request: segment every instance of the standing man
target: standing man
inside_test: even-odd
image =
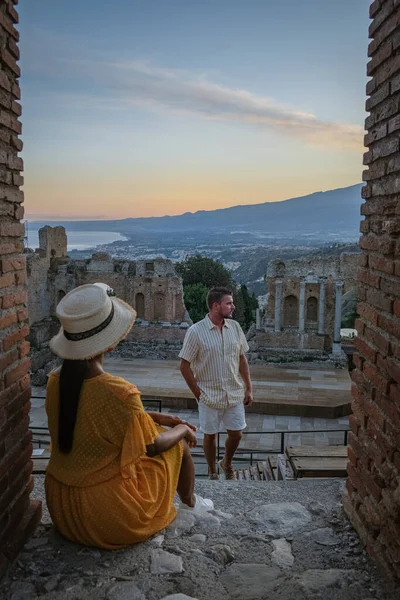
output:
[[[210,289],[207,297],[208,314],[204,319],[191,326],[187,331],[180,354],[181,362],[180,370],[188,386],[198,402],[200,426],[204,434],[204,452],[207,460],[210,479],[219,479],[216,467],[216,436],[222,423],[228,434],[225,445],[225,456],[219,464],[227,479],[235,479],[232,463],[232,459],[242,437],[242,430],[246,427],[244,406],[252,406],[252,387],[248,363],[245,354],[249,348],[243,332],[238,322],[230,318],[235,309],[231,290],[222,287]]]

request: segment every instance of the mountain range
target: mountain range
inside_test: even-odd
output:
[[[230,232],[246,233],[247,231],[274,234],[282,233],[300,235],[319,233],[341,234],[347,232],[357,233],[359,229],[362,184],[357,184],[352,186],[308,195],[278,202],[268,202],[250,205],[241,205],[209,211],[187,212],[181,215],[173,216],[138,218],[130,218],[118,220],[76,221],[52,221],[50,225],[64,225],[68,231],[114,231],[128,236],[136,234],[157,233],[207,232],[211,233],[215,230]],[[48,223],[30,222],[29,226],[36,229]]]

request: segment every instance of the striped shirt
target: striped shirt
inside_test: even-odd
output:
[[[244,399],[244,386],[239,371],[240,356],[249,350],[245,336],[238,322],[231,319],[225,319],[222,331],[212,323],[208,315],[204,319],[191,326],[187,331],[179,357],[189,362],[197,383],[201,391],[199,401],[216,409],[221,409],[240,404]]]

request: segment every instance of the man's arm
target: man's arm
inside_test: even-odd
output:
[[[201,391],[197,383],[193,373],[191,369],[190,362],[184,359],[181,359],[180,371],[186,382],[189,388],[192,392],[196,399],[199,400]]]
[[[253,401],[252,390],[252,386],[249,367],[245,354],[241,354],[239,361],[239,372],[244,382],[245,386],[245,393],[244,404],[247,406],[251,406]]]

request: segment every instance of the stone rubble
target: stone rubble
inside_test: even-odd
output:
[[[145,597],[134,582],[120,582],[115,584],[108,588],[106,592],[106,600],[145,600]]]
[[[287,569],[293,566],[294,561],[294,557],[291,550],[291,544],[286,539],[282,538],[281,539],[273,540],[272,545],[274,549],[271,554],[271,558],[272,562],[283,569]]]
[[[206,535],[202,534],[195,534],[189,537],[188,536],[188,540],[193,542],[196,543],[203,543],[206,541],[207,537]]]
[[[327,527],[326,528],[322,528],[314,530],[308,534],[312,540],[319,544],[327,546],[335,546],[340,544],[340,539],[335,534],[331,528]]]
[[[183,565],[182,558],[161,549],[157,549],[152,551],[151,556],[151,565],[150,569],[151,573],[156,574],[175,573],[179,573],[183,572]]]
[[[217,544],[204,551],[205,555],[210,557],[215,563],[220,564],[224,566],[230,563],[234,560],[234,554],[229,546],[224,544]]]
[[[245,564],[235,563],[224,572],[221,577],[222,582],[229,594],[229,598],[240,600],[260,600],[270,593],[278,586],[281,575],[279,568],[262,564]]]
[[[197,600],[196,598],[190,597],[185,594],[177,593],[179,594],[175,594],[169,595],[161,599],[162,600]]]
[[[0,585],[0,598],[6,600],[276,600],[400,600],[399,591],[390,583],[382,580],[344,516],[341,505],[343,482],[335,480],[300,481],[284,483],[272,482],[215,482],[196,480],[196,492],[214,501],[215,509],[206,515],[197,515],[192,511],[180,510],[175,521],[148,541],[122,550],[112,551],[84,547],[68,542],[54,531],[46,509],[41,524]],[[44,498],[43,477],[37,477],[34,496]],[[315,497],[319,498],[321,505],[316,507]]]
[[[313,569],[305,571],[300,577],[299,582],[300,586],[307,592],[318,592],[322,591],[326,588],[341,588],[345,586],[345,584],[350,582],[352,577],[354,577],[354,572],[350,570],[334,569],[328,569],[324,570],[318,569]]]
[[[275,536],[279,536],[289,534],[298,529],[308,524],[312,519],[310,512],[298,502],[283,502],[278,504],[268,504],[257,507],[248,514],[248,518],[253,522],[268,535]]]

